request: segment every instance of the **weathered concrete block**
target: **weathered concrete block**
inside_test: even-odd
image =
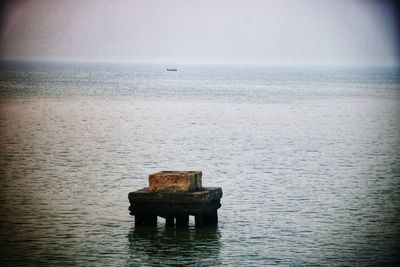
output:
[[[170,205],[174,204],[181,205],[191,205],[196,206],[207,205],[213,203],[219,203],[222,197],[223,193],[221,187],[204,187],[201,191],[189,192],[170,192],[166,191],[154,192],[150,192],[149,188],[145,188],[129,193],[128,196],[129,201],[132,205],[136,203],[137,204],[148,203],[157,204],[164,203]]]
[[[170,192],[191,192],[203,189],[202,188],[202,171],[162,171],[157,173],[151,174],[149,176],[149,192],[157,192],[161,191]]]

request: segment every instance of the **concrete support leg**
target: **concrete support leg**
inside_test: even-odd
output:
[[[170,216],[167,216],[166,219],[166,227],[173,227],[174,225],[174,219],[175,221],[174,217]]]
[[[195,217],[195,226],[197,227],[201,227],[205,225],[205,223],[204,219],[205,219],[202,213],[200,214],[196,214]]]
[[[187,227],[189,222],[189,215],[180,215],[176,217],[176,225],[180,227]]]
[[[218,223],[218,217],[217,210],[207,213],[206,217],[207,219],[207,225],[214,226],[216,226]]]
[[[143,225],[153,226],[157,226],[157,215],[149,214],[136,214],[135,217],[135,224],[136,226]]]
[[[212,226],[216,226],[218,223],[218,219],[217,210],[209,212],[205,212],[195,215],[195,223],[196,227]]]

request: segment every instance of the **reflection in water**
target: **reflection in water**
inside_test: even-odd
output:
[[[221,264],[219,255],[221,247],[220,238],[220,233],[218,228],[197,228],[193,227],[185,228],[165,228],[161,226],[157,228],[153,227],[138,227],[131,229],[128,235],[129,243],[129,257],[128,264],[131,265],[180,265],[213,266]]]

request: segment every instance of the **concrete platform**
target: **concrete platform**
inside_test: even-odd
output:
[[[147,187],[140,190],[134,192],[130,192],[128,196],[130,203],[134,202],[135,203],[169,203],[186,204],[190,204],[211,203],[217,201],[219,202],[222,196],[222,189],[219,187],[205,187],[198,191],[190,192],[167,192],[163,191],[155,192],[151,192]]]
[[[135,216],[135,225],[157,225],[157,216],[162,217],[166,219],[166,226],[172,226],[176,223],[177,226],[187,226],[189,221],[189,215],[195,216],[195,223],[198,227],[217,225],[218,220],[217,209],[221,207],[220,200],[223,194],[221,187],[209,187],[193,192],[164,192],[166,191],[150,192],[148,187],[128,194],[130,205],[130,214]]]

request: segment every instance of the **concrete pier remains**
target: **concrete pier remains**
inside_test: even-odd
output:
[[[202,187],[202,171],[162,171],[149,175],[149,187],[133,192],[129,193],[128,197],[130,204],[129,210],[131,215],[135,216],[135,225],[150,225],[154,226],[157,225],[157,217],[165,218],[165,223],[166,227],[172,227],[175,225],[178,227],[188,227],[189,216],[195,216],[195,227],[212,226],[216,226],[218,222],[217,210],[221,207],[220,200],[223,194],[221,187]]]

